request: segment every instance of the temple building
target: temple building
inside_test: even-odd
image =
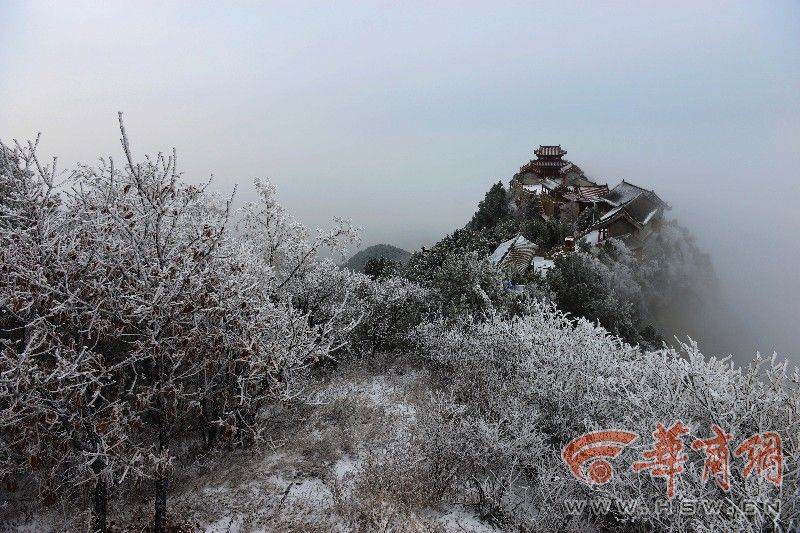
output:
[[[560,145],[552,146],[546,146],[540,145],[538,149],[534,150],[537,159],[531,161],[520,169],[522,173],[527,167],[541,176],[546,177],[554,177],[558,176],[561,168],[569,164],[568,161],[563,160],[563,156],[567,154],[567,151],[562,149]]]
[[[489,257],[489,260],[510,276],[524,272],[531,264],[538,248],[537,245],[525,239],[521,234],[500,244]]]
[[[517,199],[518,204],[521,208],[531,200],[543,204],[540,211],[545,217],[558,216],[558,206],[563,200],[560,196],[565,193],[579,193],[578,188],[595,187],[599,185],[587,178],[579,167],[563,157],[568,153],[559,145],[541,145],[534,152],[536,158],[521,166],[518,173],[512,178],[510,186]],[[607,188],[600,191],[587,191],[581,196],[601,194],[607,192]]]
[[[590,207],[595,218],[589,230],[576,237],[598,244],[609,238],[622,238],[633,248],[639,248],[660,223],[664,212],[669,206],[654,191],[645,189],[624,180],[612,189],[605,184],[599,184],[586,177],[578,166],[564,158],[568,152],[559,145],[541,145],[534,152],[536,158],[523,165],[510,183],[518,208],[534,207],[533,212],[546,219],[579,216]]]
[[[610,193],[608,185],[580,186],[573,187],[571,191],[566,192],[562,194],[564,201],[577,203],[579,207],[579,213],[581,213],[588,207],[595,205],[599,202],[603,202],[603,198]]]
[[[623,180],[606,195],[601,198],[598,204],[600,215],[598,219],[589,229],[589,234],[595,235],[598,244],[608,238],[619,237],[632,249],[639,249],[651,234],[658,228],[663,218],[663,213],[670,207],[654,191],[645,189]]]

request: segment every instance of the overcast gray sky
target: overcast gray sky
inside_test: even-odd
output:
[[[277,184],[282,201],[307,225],[325,225],[335,214],[350,217],[363,228],[365,244],[389,242],[411,249],[431,243],[467,220],[492,181],[507,180],[539,144],[562,144],[591,177],[614,184],[622,178],[653,188],[674,206],[672,214],[688,225],[711,255],[731,306],[747,332],[734,349],[744,353],[776,350],[800,358],[800,215],[800,2],[482,2],[184,2],[0,2],[0,139],[25,138],[43,132],[42,152],[60,156],[61,163],[92,162],[100,154],[119,154],[116,111],[124,111],[134,150],[139,154],[176,146],[188,179],[198,181],[213,172],[223,193],[240,182],[242,200],[252,195],[252,177],[269,177]]]

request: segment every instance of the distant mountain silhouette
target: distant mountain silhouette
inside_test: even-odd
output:
[[[372,258],[382,257],[395,262],[405,262],[412,254],[405,250],[389,244],[377,244],[366,248],[353,255],[343,266],[357,272],[363,272],[368,261]]]

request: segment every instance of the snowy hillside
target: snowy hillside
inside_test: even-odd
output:
[[[358,238],[350,222],[337,218],[329,230],[308,231],[279,204],[270,182],[255,182],[259,200],[234,211],[231,203],[181,180],[174,155],[135,159],[120,117],[124,162],[79,167],[62,180],[39,159],[34,146],[0,147],[0,493],[0,529],[14,531],[403,532],[756,531],[797,529],[800,517],[800,373],[777,356],[755,358],[748,367],[702,354],[690,338],[665,345],[645,322],[649,308],[696,291],[685,274],[703,262],[685,231],[668,223],[652,240],[653,247],[635,254],[623,244],[554,252],[545,273],[530,272],[522,290],[506,291],[507,274],[487,258],[504,234],[524,228],[539,245],[550,250],[573,227],[560,220],[521,219],[509,207],[502,184],[494,185],[469,225],[402,264],[359,274],[321,257],[324,250],[343,251]]]

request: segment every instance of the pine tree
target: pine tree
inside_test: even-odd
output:
[[[485,197],[479,204],[478,209],[468,224],[468,228],[474,230],[479,230],[496,225],[501,221],[508,216],[510,212],[508,200],[508,195],[503,183],[500,181],[490,188]]]

